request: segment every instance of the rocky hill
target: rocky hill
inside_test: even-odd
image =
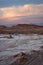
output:
[[[30,24],[18,24],[18,25],[10,27],[2,26],[0,26],[0,34],[15,34],[13,33],[18,34],[34,34],[32,33],[37,34],[43,34],[43,26],[34,25]]]

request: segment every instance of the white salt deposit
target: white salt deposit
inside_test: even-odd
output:
[[[39,50],[41,48],[39,47],[43,45],[43,35],[34,34],[26,35],[21,34],[15,35],[11,35],[14,37],[10,39],[6,37],[10,35],[2,35],[1,33],[0,38],[0,57],[7,55],[7,56],[12,55],[16,54],[14,53],[23,52],[21,51],[25,52],[29,51],[28,52],[32,50]],[[5,38],[4,39],[4,37],[5,37]]]

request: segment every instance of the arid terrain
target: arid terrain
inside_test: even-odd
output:
[[[34,25],[30,24],[29,25],[27,24],[18,24],[18,25],[10,27],[2,26],[0,26],[0,34],[15,34],[13,33],[18,34],[43,34],[43,26]]]
[[[35,34],[26,34],[28,35],[24,34],[16,34],[18,35],[12,34],[12,38],[9,37],[9,34],[0,34],[0,65],[43,65],[43,35]]]
[[[43,26],[34,25],[20,24],[19,25],[13,26],[12,27],[0,26],[0,65],[43,65]]]
[[[43,65],[43,0],[0,0],[0,65]]]

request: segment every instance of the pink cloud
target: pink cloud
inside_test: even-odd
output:
[[[43,22],[43,4],[27,4],[19,6],[14,6],[2,8],[0,8],[0,13],[1,11],[0,18],[0,24],[12,23],[16,23],[14,24],[19,23],[32,23],[33,22],[34,23]]]

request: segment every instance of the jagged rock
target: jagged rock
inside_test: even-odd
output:
[[[39,47],[43,49],[43,46]]]
[[[43,55],[43,52],[39,51],[37,51],[33,50],[32,52],[34,53],[32,54],[31,55],[27,54],[27,56],[24,52],[23,54],[22,52],[14,56],[14,58],[17,57],[16,61],[11,64],[12,65],[43,65],[43,57],[42,59]],[[37,54],[33,54],[36,53],[39,53]]]
[[[27,62],[28,58],[27,60],[27,55],[25,53],[21,52],[13,56],[16,60],[15,62],[10,65],[14,65],[15,63],[18,64],[16,63],[21,64],[25,64],[23,63]]]
[[[27,60],[26,55],[26,54],[22,52],[18,54],[13,57],[18,57],[17,61],[20,63],[22,63],[26,61]]]

